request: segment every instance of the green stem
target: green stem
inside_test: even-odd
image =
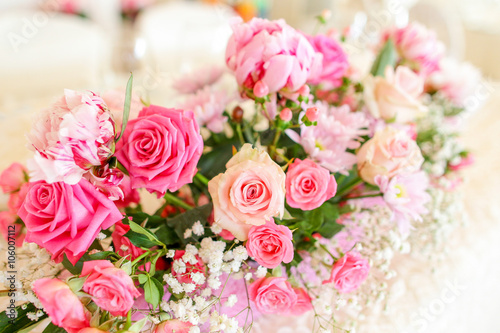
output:
[[[337,192],[336,197],[342,197],[352,189],[362,183],[363,183],[363,180],[360,178],[354,178],[356,179],[352,180],[345,185],[341,190]],[[342,183],[341,185],[343,185]]]
[[[269,153],[272,159],[273,158],[274,160],[276,153],[276,147],[281,135],[282,131],[282,129],[278,128],[277,127],[276,132],[272,143],[269,147]]]
[[[170,193],[167,192],[164,196],[164,199],[168,202],[179,207],[183,208],[187,210],[190,210],[194,207],[192,207],[186,203]]]
[[[244,140],[242,131],[241,126],[242,125],[238,123],[236,126],[236,131],[241,144],[242,145],[244,145],[245,144],[245,140]]]
[[[325,251],[331,256],[334,261],[338,260],[338,258],[337,258],[327,249],[325,245],[318,242],[321,248]]]
[[[201,182],[206,186],[208,186],[209,180],[209,179],[205,177],[205,176],[198,172],[197,174],[196,172],[195,178],[199,180]]]
[[[141,260],[151,254],[151,251],[148,251],[144,253],[135,259],[131,264],[133,266],[139,262]]]

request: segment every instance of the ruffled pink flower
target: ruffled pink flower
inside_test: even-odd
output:
[[[289,205],[294,208],[298,208],[304,210],[311,210],[319,207],[327,200],[331,198],[335,195],[337,188],[337,184],[333,175],[326,169],[318,165],[311,160],[307,159],[303,160],[295,159],[293,163],[289,165],[286,177],[286,200]]]
[[[136,288],[132,279],[124,270],[117,268],[110,262],[106,260],[95,260],[84,262],[81,276],[87,277],[83,285],[83,290],[91,296],[93,301],[102,309],[109,312],[114,316],[127,316],[127,314],[134,304],[134,299],[141,295],[137,288]]]
[[[178,92],[184,94],[191,94],[195,93],[205,87],[211,85],[215,83],[220,79],[224,72],[224,68],[222,67],[210,65],[205,67],[199,68],[187,74],[183,74],[182,77],[174,81],[173,88]]]
[[[88,180],[92,184],[100,191],[108,197],[112,201],[120,200],[124,200],[124,194],[120,186],[125,176],[123,172],[117,168],[110,169],[108,164],[102,167],[94,167],[84,174],[84,178]]]
[[[108,228],[122,219],[122,215],[113,202],[100,192],[86,180],[82,179],[77,185],[71,185],[61,182],[49,184],[42,181],[31,183],[26,198],[18,212],[19,217],[24,221],[27,230],[26,241],[35,243],[44,248],[52,254],[52,259],[61,263],[64,253],[74,265],[87,250],[100,231]]]
[[[214,91],[207,87],[205,89],[199,90],[193,95],[188,96],[185,102],[181,106],[182,109],[193,111],[197,121],[200,126],[206,126],[211,131],[218,134],[224,130],[224,125],[227,121],[227,117],[223,115],[228,99],[226,94],[221,91]]]
[[[83,305],[67,284],[57,279],[44,278],[35,281],[33,285],[33,290],[42,304],[45,311],[49,316],[53,324],[63,328],[70,333],[78,333],[82,329],[90,326],[90,320],[91,314],[85,309]]]
[[[369,132],[365,129],[368,125],[368,121],[363,113],[359,112],[352,112],[348,106],[344,105],[338,108],[332,107],[329,108],[326,104],[317,104],[320,111],[317,126],[308,126],[302,125],[299,134],[292,130],[286,130],[287,135],[294,141],[300,144],[311,159],[317,162],[323,167],[333,172],[338,172],[347,173],[356,162],[356,156],[346,150],[348,149],[357,149],[360,145],[361,136]]]
[[[418,71],[426,75],[439,70],[439,63],[445,52],[445,47],[443,43],[439,41],[435,32],[426,28],[426,27],[419,23],[414,22],[403,28],[396,29],[387,34],[393,38],[397,49],[402,57],[409,62],[410,67],[414,67]]]
[[[278,266],[282,263],[288,263],[292,261],[294,256],[293,238],[292,233],[288,227],[281,225],[276,225],[273,219],[270,219],[265,225],[259,226],[253,226],[248,233],[248,239],[246,245],[248,255],[255,259],[261,266],[272,269]]]
[[[346,73],[349,66],[348,59],[346,54],[338,41],[331,37],[323,35],[317,35],[315,36],[306,36],[309,41],[317,53],[321,54],[321,65],[316,68],[312,72],[308,82],[315,85],[323,83],[324,88],[331,89],[340,86],[342,82],[342,78]]]
[[[213,200],[214,208],[214,221],[224,229],[228,229],[238,240],[246,240],[252,225],[263,225],[271,218],[275,216],[282,216],[284,212],[285,188],[285,174],[279,165],[275,163],[265,151],[254,148],[249,144],[245,144],[238,153],[231,158],[226,165],[227,169],[225,173],[217,175],[208,184],[208,188]]]
[[[264,277],[253,282],[248,288],[249,298],[256,306],[259,311],[266,314],[276,313],[277,314],[285,314],[295,307],[297,303],[298,296],[285,277]]]
[[[261,81],[268,88],[270,93],[285,90],[289,92],[295,92],[305,84],[308,78],[316,56],[314,50],[305,37],[286,24],[283,20],[271,21],[255,18],[247,23],[236,22],[232,27],[234,32],[228,43],[226,51],[226,62],[229,68],[234,72],[239,85],[252,91],[256,82]]]
[[[77,184],[81,179],[84,173],[94,166],[102,166],[113,153],[115,130],[115,124],[107,107],[102,98],[92,93],[84,94],[69,90],[65,90],[65,96],[38,116],[28,137],[35,152],[34,158],[27,162],[30,170],[31,181],[43,180],[49,183],[63,181],[71,185]]]
[[[182,186],[192,182],[193,178],[197,171],[197,164],[203,150],[203,140],[200,134],[198,125],[192,112],[174,109],[170,109],[151,105],[150,107],[144,108],[136,119],[129,121],[122,139],[118,141],[116,155],[118,159],[129,172],[131,180],[132,188],[145,188],[150,192],[155,192],[160,196],[164,195],[167,190],[176,191]]]
[[[387,176],[377,176],[374,180],[384,194],[384,199],[387,204],[393,211],[393,218],[396,222],[402,235],[408,236],[411,226],[411,221],[422,221],[422,215],[428,212],[426,205],[431,198],[427,191],[429,187],[429,181],[427,175],[421,171],[416,173],[407,175],[397,175],[389,180]]]
[[[21,164],[17,162],[13,163],[0,174],[0,187],[4,193],[11,193],[19,190],[23,184],[27,182],[27,169]]]
[[[335,288],[341,293],[349,293],[356,290],[367,279],[370,267],[367,259],[362,258],[359,254],[348,252],[333,265],[330,278],[327,280],[323,281],[323,284],[329,283],[333,283]]]

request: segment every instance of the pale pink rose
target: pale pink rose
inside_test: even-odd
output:
[[[319,114],[317,126],[308,126],[302,125],[300,129],[300,134],[290,129],[286,130],[286,134],[294,141],[302,145],[309,157],[323,167],[333,172],[347,173],[353,166],[356,162],[356,156],[348,151],[348,149],[357,149],[360,145],[361,137],[369,133],[365,128],[370,124],[362,112],[351,112],[349,106],[345,105],[338,108],[330,107],[325,103],[317,103]]]
[[[286,177],[286,200],[289,205],[294,208],[298,208],[304,210],[311,210],[319,207],[327,200],[331,198],[335,195],[337,188],[337,184],[333,175],[326,169],[318,165],[310,159],[301,160],[296,158],[293,163],[289,165]]]
[[[226,164],[226,172],[215,177],[207,184],[213,200],[215,223],[228,230],[239,240],[245,240],[252,225],[263,225],[271,218],[275,216],[283,216],[284,210],[285,188],[285,174],[279,165],[275,163],[265,151],[254,148],[249,144],[245,144],[238,153],[233,156]]]
[[[203,88],[214,84],[220,79],[224,72],[224,68],[218,66],[210,65],[196,69],[189,73],[182,75],[179,79],[175,80],[173,84],[173,88],[178,92],[184,94],[191,94],[195,93]]]
[[[295,92],[305,84],[310,74],[316,55],[314,50],[305,37],[286,24],[284,20],[272,21],[258,18],[254,18],[248,23],[235,22],[232,27],[234,32],[229,41],[226,50],[226,62],[228,66],[235,74],[237,83],[246,89],[253,90],[255,84],[259,81],[266,85],[270,93],[282,90],[290,92]]]
[[[406,131],[402,130],[398,130],[388,125],[384,130],[376,132],[373,138],[364,143],[357,153],[358,163],[358,171],[361,178],[365,181],[371,184],[376,184],[374,179],[377,175],[386,176],[390,178],[398,174],[410,174],[419,171],[424,160],[421,153],[420,149],[415,141],[410,138]]]
[[[112,156],[115,136],[115,125],[110,112],[101,97],[91,93],[85,94],[65,89],[65,96],[43,112],[35,119],[33,127],[28,137],[35,152],[34,158],[28,161],[28,166],[30,173],[31,181],[43,180],[51,183],[59,181],[63,181],[71,185],[77,184],[81,179],[84,173],[94,166],[101,166]]]
[[[44,278],[35,281],[33,284],[33,290],[36,295],[42,304],[45,311],[49,316],[53,324],[63,328],[70,333],[78,333],[80,330],[89,326],[91,314],[85,309],[83,305],[67,284],[57,279]]]
[[[180,104],[182,109],[193,111],[197,121],[200,126],[206,126],[211,131],[215,133],[221,133],[224,129],[224,125],[227,121],[227,117],[223,115],[228,101],[228,97],[224,91],[215,91],[207,87],[205,89],[199,90],[193,95],[188,96],[184,103]]]
[[[140,297],[140,293],[136,288],[132,279],[124,270],[115,267],[111,262],[104,260],[84,261],[81,276],[88,276],[83,285],[83,291],[89,294],[97,305],[104,310],[109,311],[112,316],[127,316],[127,314],[134,304],[134,298]]]
[[[454,104],[461,107],[467,107],[468,101],[471,97],[474,97],[482,78],[481,72],[471,64],[467,62],[460,62],[453,58],[443,58],[440,64],[440,70],[433,73],[428,78],[428,84],[432,90],[435,90],[439,92],[449,99]]]
[[[321,64],[317,69],[313,70],[309,79],[308,82],[315,85],[322,83],[324,88],[331,89],[340,86],[342,82],[342,78],[346,73],[349,67],[348,59],[346,54],[338,41],[331,37],[323,35],[318,35],[314,36],[306,36],[316,52],[320,54],[322,59]]]
[[[333,265],[330,278],[327,280],[323,281],[323,284],[329,283],[333,283],[335,288],[341,293],[349,293],[356,290],[365,281],[368,276],[370,267],[367,259],[362,258],[359,254],[348,252]]]
[[[132,244],[129,238],[123,236],[130,230],[130,225],[126,225],[121,222],[117,222],[115,225],[115,228],[112,234],[112,238],[115,250],[121,257],[129,256],[128,260],[132,260],[132,261],[141,255],[147,251]]]
[[[393,68],[388,66],[385,71],[385,77],[368,77],[365,82],[364,96],[369,111],[376,119],[381,118],[387,121],[401,123],[406,123],[413,122],[417,119],[425,116],[428,110],[419,99],[423,92],[424,86],[424,79],[407,67],[403,66],[398,66],[395,72]]]
[[[74,265],[87,250],[100,231],[108,228],[122,219],[122,215],[113,202],[95,188],[87,180],[83,179],[77,185],[71,185],[61,182],[49,184],[42,181],[31,183],[26,198],[18,212],[19,217],[24,221],[27,230],[26,241],[35,243],[44,248],[52,254],[52,259],[61,263],[64,253]]]
[[[307,291],[302,288],[294,288],[294,290],[297,296],[297,302],[295,306],[291,307],[288,313],[288,315],[299,316],[313,309],[313,305],[312,305],[310,296],[308,295]]]
[[[255,259],[255,261],[264,267],[273,269],[283,263],[290,263],[293,259],[294,255],[293,238],[292,233],[288,227],[281,225],[276,225],[274,219],[270,219],[265,225],[257,226],[252,226],[248,234],[248,239],[246,245],[248,255]]]
[[[189,333],[190,328],[194,325],[189,322],[184,322],[177,319],[171,319],[173,320],[168,320],[161,323],[155,328],[154,333]]]
[[[181,250],[176,250],[174,255],[173,260],[181,260],[185,265],[185,271],[178,272],[172,269],[172,275],[181,283],[194,283],[191,277],[191,273],[202,273],[206,275],[206,267],[201,258],[197,255],[195,255],[196,263],[188,262],[182,259],[186,252],[187,251]]]
[[[295,307],[297,303],[298,297],[297,295],[285,277],[265,277],[255,281],[248,287],[249,297],[252,302],[254,302],[257,308],[260,312],[268,314],[270,313],[285,314]]]
[[[182,186],[192,182],[193,178],[197,171],[196,167],[203,150],[203,140],[200,134],[198,125],[192,112],[175,109],[169,109],[152,105],[140,111],[138,118],[129,121],[122,139],[118,141],[116,155],[118,159],[128,171],[131,179],[132,188],[145,188],[151,193],[155,192],[160,196],[164,195],[167,190],[176,191]]]
[[[13,163],[0,174],[0,187],[4,193],[11,193],[20,190],[21,186],[28,181],[28,177],[26,168],[21,164],[16,162]]]
[[[444,44],[438,40],[435,31],[428,29],[420,23],[414,22],[403,28],[400,28],[388,33],[394,40],[395,45],[398,51],[405,61],[409,62],[409,66],[426,75],[438,70],[440,61],[444,54],[445,50]]]
[[[107,91],[101,96],[103,100],[106,104],[115,122],[116,130],[118,135],[121,131],[123,116],[123,112],[126,94],[126,91],[123,89],[116,89]],[[131,97],[131,102],[129,116],[129,120],[135,119],[144,106],[140,99],[137,95],[133,93]]]
[[[429,180],[426,174],[422,171],[413,174],[405,175],[395,175],[390,181],[387,176],[375,176],[375,183],[380,187],[380,191],[384,193],[383,198],[387,205],[392,209],[393,213],[392,219],[396,222],[402,235],[407,237],[411,228],[411,221],[422,221],[422,215],[428,212],[426,205],[432,198],[427,192],[429,185]]]
[[[15,246],[19,247],[22,246],[25,236],[21,231],[23,226],[20,224],[15,224],[17,219],[17,215],[9,211],[0,211],[0,232],[6,241],[7,242],[11,241],[13,236],[15,240]]]

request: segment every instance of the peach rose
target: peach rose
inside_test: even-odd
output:
[[[420,149],[414,140],[410,138],[406,131],[396,129],[389,126],[384,129],[375,133],[374,137],[364,143],[357,153],[358,167],[358,171],[361,178],[365,181],[371,184],[375,184],[374,178],[378,175],[383,175],[391,178],[395,175],[413,173],[419,170],[424,160],[421,153]]]
[[[406,123],[411,122],[425,114],[429,110],[418,100],[424,90],[424,79],[405,66],[398,66],[395,72],[392,67],[388,66],[385,71],[385,77],[368,77],[365,83],[364,94],[368,109],[375,118],[381,118],[387,121],[394,121],[400,123]]]
[[[247,239],[249,231],[252,225],[263,225],[271,218],[275,216],[283,217],[285,194],[285,174],[279,165],[275,163],[265,151],[253,148],[250,144],[245,144],[238,153],[231,158],[226,165],[226,172],[215,177],[209,182],[208,187],[213,200],[215,222],[225,229],[229,231],[237,238],[242,241]]]
[[[48,314],[53,324],[63,328],[70,333],[78,333],[81,329],[89,326],[90,314],[84,307],[77,296],[73,292],[67,284],[58,279],[43,278],[35,281],[33,285],[33,290],[42,304],[46,313]]]

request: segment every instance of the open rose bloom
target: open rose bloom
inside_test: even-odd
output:
[[[377,39],[384,42],[356,54],[351,52],[357,31],[331,30],[313,36],[294,29],[283,21],[255,18],[245,23],[237,19],[231,22],[232,34],[220,61],[228,67],[195,64],[175,75],[171,85],[152,95],[168,98],[168,107],[147,103],[149,96],[140,96],[130,79],[126,89],[97,93],[65,90],[63,96],[36,116],[28,138],[33,157],[25,164],[13,163],[1,173],[0,231],[8,244],[8,261],[17,255],[16,299],[22,307],[15,309],[22,319],[14,322],[0,321],[0,332],[26,331],[29,318],[36,325],[46,314],[51,323],[46,332],[61,328],[70,333],[239,333],[254,330],[300,332],[354,331],[364,315],[369,322],[394,299],[391,290],[402,282],[397,263],[415,260],[429,269],[428,253],[444,248],[454,225],[462,225],[463,209],[458,192],[473,158],[460,139],[460,125],[478,92],[479,73],[472,66],[444,57],[436,34],[419,24],[390,28]],[[151,1],[123,0],[122,14],[131,20]],[[317,17],[323,24],[329,15],[327,10]],[[12,288],[9,279],[3,278],[5,290]],[[313,321],[316,326],[299,327]]]

